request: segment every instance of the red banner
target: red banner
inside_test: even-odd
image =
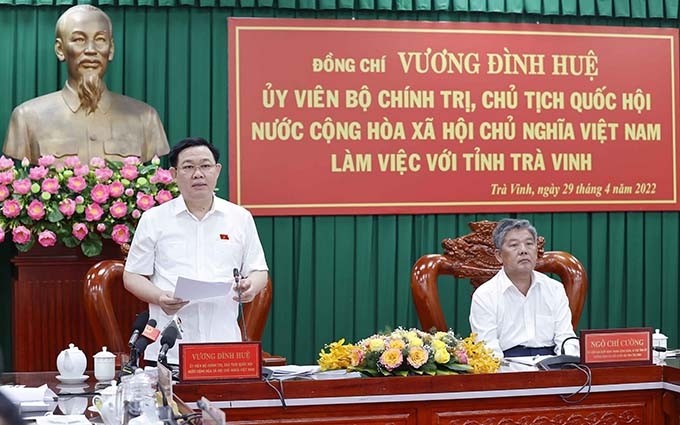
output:
[[[678,210],[676,127],[678,88],[678,29],[516,24],[477,24],[418,22],[262,19],[229,18],[230,195],[233,201],[246,207],[255,215],[293,215],[634,210]]]

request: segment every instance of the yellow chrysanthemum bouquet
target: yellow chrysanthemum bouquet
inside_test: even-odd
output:
[[[344,339],[326,345],[319,354],[318,363],[322,370],[346,369],[350,371],[357,371],[369,376],[443,375],[465,373],[492,373],[498,370],[500,362],[483,342],[477,341],[475,333],[464,339],[458,338],[453,331],[429,333],[416,329],[399,328],[391,332],[375,334],[354,344],[346,344]]]

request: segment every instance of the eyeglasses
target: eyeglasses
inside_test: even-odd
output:
[[[202,174],[207,174],[215,168],[217,164],[202,164],[197,166],[195,165],[184,165],[179,167],[179,171],[184,174],[192,175],[198,170],[200,170]]]

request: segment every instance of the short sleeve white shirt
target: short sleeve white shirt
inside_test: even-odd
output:
[[[200,221],[189,212],[181,196],[145,212],[139,221],[125,265],[125,271],[150,277],[151,282],[162,290],[174,292],[178,276],[200,280],[230,282],[230,292],[224,296],[198,301],[192,301],[177,313],[182,322],[183,333],[182,338],[168,353],[168,362],[178,363],[178,344],[190,342],[218,342],[241,341],[241,334],[237,323],[238,303],[233,300],[233,269],[238,268],[244,277],[255,271],[264,271],[268,269],[252,215],[245,209],[225,200],[215,197],[210,211]],[[150,315],[161,329],[169,323],[172,317],[165,314],[157,304],[149,304]],[[156,361],[160,348],[160,340],[148,346],[145,355],[146,359]]]
[[[508,277],[502,268],[495,276],[474,291],[470,313],[471,331],[477,333],[479,340],[484,340],[499,358],[503,358],[503,351],[519,345],[538,347],[556,346],[556,353],[560,352],[562,343],[566,338],[575,336],[571,322],[571,312],[563,284],[537,271],[533,271],[532,283],[526,295],[522,294]],[[568,354],[578,354],[573,352],[575,342],[569,341],[565,348]]]

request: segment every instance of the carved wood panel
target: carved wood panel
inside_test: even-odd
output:
[[[227,423],[231,425],[259,425],[284,424],[327,425],[418,425],[415,413],[372,414],[367,413],[361,414],[352,414],[350,409],[344,408],[335,408],[329,407],[324,413],[314,414],[292,414],[288,417],[268,418],[257,418],[256,414],[245,412],[242,414],[233,414],[233,411],[227,411]],[[248,418],[250,419],[238,419],[238,417]]]
[[[574,425],[608,425],[647,424],[653,423],[653,418],[648,417],[648,405],[644,402],[600,405],[583,405],[537,408],[526,407],[514,409],[501,409],[490,411],[466,412],[439,412],[435,413],[432,423],[440,425],[557,425],[565,424]]]

